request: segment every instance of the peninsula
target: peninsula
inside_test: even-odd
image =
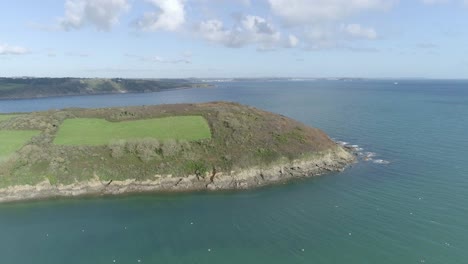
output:
[[[141,93],[156,92],[184,88],[200,88],[211,87],[211,84],[203,83],[195,79],[133,79],[115,78],[111,79],[99,78],[47,78],[25,77],[17,77],[15,78],[0,78],[0,99],[15,99],[36,98],[65,96],[107,94],[130,93]]]
[[[333,171],[340,171],[354,161],[354,156],[329,138],[324,132],[283,116],[235,103],[221,102],[188,104],[92,109],[69,109],[21,114],[0,115],[0,202],[86,195],[110,195],[137,192],[179,192],[209,190],[232,190],[253,188],[286,181],[292,179],[314,176]]]

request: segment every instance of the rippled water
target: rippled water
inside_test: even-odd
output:
[[[4,101],[0,101],[0,112],[29,111],[68,107],[97,107],[223,100],[236,101],[283,114],[324,130],[332,137],[360,148],[362,153],[374,152],[373,160],[360,162],[344,172],[259,190],[236,193],[205,193],[177,195],[150,195],[113,198],[94,198],[9,204],[0,205],[0,263],[118,263],[413,263],[468,263],[468,81],[400,81],[398,86],[392,81],[376,81],[342,82],[338,81],[223,83],[218,88],[180,90],[150,94],[131,94]]]

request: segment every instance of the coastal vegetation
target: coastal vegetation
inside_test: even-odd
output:
[[[0,140],[3,155],[8,155],[0,163],[0,199],[24,199],[33,195],[44,197],[56,195],[73,195],[100,192],[116,193],[147,190],[184,190],[249,188],[296,177],[303,177],[341,169],[353,160],[352,156],[334,142],[323,132],[283,116],[234,103],[217,102],[211,103],[92,109],[68,109],[24,114],[4,119],[0,124]],[[33,186],[46,183],[45,187],[34,187],[16,190],[16,186]]]

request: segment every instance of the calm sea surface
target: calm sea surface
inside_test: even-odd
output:
[[[468,81],[399,81],[398,86],[392,81],[376,81],[245,82],[220,84],[218,88],[178,90],[151,94],[131,94],[0,101],[0,112],[34,111],[70,107],[99,107],[212,101],[217,100],[236,101],[285,115],[322,129],[335,139],[358,145],[363,155],[375,153],[372,161],[361,161],[344,172],[259,190],[235,193],[206,193],[175,195],[155,195],[32,202],[0,205],[0,264],[37,264],[174,263],[346,263],[358,264],[413,263],[468,264]]]

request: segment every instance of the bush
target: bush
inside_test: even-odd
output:
[[[109,146],[108,146],[111,152],[111,156],[114,158],[118,158],[122,157],[125,153],[125,141],[121,140],[117,141],[115,141],[110,143]]]
[[[124,149],[126,149],[128,153],[136,155],[140,160],[146,162],[152,160],[156,158],[159,158],[159,154],[161,153],[161,149],[160,147],[161,145],[158,140],[153,139],[149,138],[144,138],[146,139],[137,139],[128,141],[125,146]]]
[[[199,177],[204,177],[206,174],[208,170],[208,168],[204,161],[189,161],[185,166],[186,172],[189,174],[194,174]]]
[[[177,154],[181,151],[181,145],[175,140],[171,140],[173,139],[165,141],[162,145],[162,154],[165,156],[173,156]]]

